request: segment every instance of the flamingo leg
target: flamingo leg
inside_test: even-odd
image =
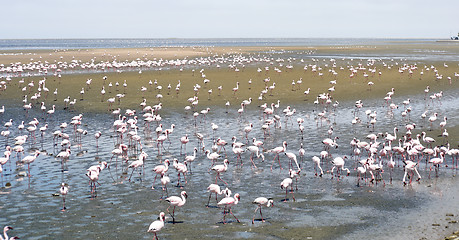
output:
[[[63,198],[63,206],[62,211],[65,211],[66,207],[65,206],[65,195]]]
[[[224,212],[223,220],[223,224],[226,224],[226,218],[227,210],[225,205],[224,211],[223,214]]]
[[[285,199],[282,201],[286,202],[287,200],[288,188],[286,188],[286,192]]]
[[[260,210],[259,208],[262,222],[266,222],[265,221],[263,218],[261,209],[263,208],[260,206]]]
[[[219,174],[217,174],[217,178],[219,179],[227,185],[228,185],[227,182],[226,182],[220,178]],[[216,180],[217,180],[217,179]],[[217,181],[216,181],[217,182]]]
[[[258,205],[256,209],[255,209],[252,221],[252,224],[254,224],[255,215],[258,209],[259,209],[259,207],[261,212],[261,207],[259,206]]]
[[[291,192],[293,200],[296,202],[296,200],[294,196],[293,186],[291,186]]]
[[[236,222],[240,223],[239,219],[233,214],[231,208],[230,207],[229,212],[232,216],[233,215],[233,217],[238,221]]]
[[[156,173],[152,187],[153,190],[154,188],[155,183],[157,176],[157,175]]]
[[[134,167],[130,175],[129,180],[130,182],[131,180],[131,178],[133,173],[135,169]]]

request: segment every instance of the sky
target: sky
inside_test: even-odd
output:
[[[36,39],[59,38],[448,38],[459,33],[459,0],[314,0],[164,0],[34,0],[0,0],[1,7],[0,22],[0,39]]]

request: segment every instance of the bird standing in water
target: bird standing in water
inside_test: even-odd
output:
[[[162,211],[159,215],[158,220],[155,221],[151,223],[147,231],[151,233],[151,232],[155,234],[155,239],[157,240],[158,238],[156,233],[158,232],[164,227],[165,223],[165,213],[163,212]]]
[[[258,197],[251,203],[258,205],[254,212],[255,214],[259,208],[260,211],[261,219],[262,222],[265,222],[264,218],[263,220],[262,212],[261,210],[262,206],[270,207],[274,205],[273,202],[274,202],[272,198]],[[252,224],[254,224],[255,216],[254,214],[252,221]]]
[[[67,184],[63,183],[61,185],[60,192],[61,196],[62,194],[63,200],[63,207],[61,211],[65,211],[66,209],[65,204],[65,200],[67,193],[68,195],[68,189],[69,191]]]
[[[167,211],[170,215],[169,210],[169,209],[172,205],[174,207],[172,215],[171,215],[173,219],[173,223],[175,223],[175,208],[183,206],[186,202],[187,196],[188,196],[186,192],[184,191],[181,192],[181,197],[176,196],[172,196],[165,199],[170,205],[167,209]]]

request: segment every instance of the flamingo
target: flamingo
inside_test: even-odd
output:
[[[262,161],[264,161],[264,155],[261,153],[259,153],[259,147],[254,145],[250,146],[249,146],[246,148],[250,153],[251,151],[251,155],[250,159],[252,163],[252,169],[253,167],[257,168],[253,160],[254,155],[258,158],[262,157]]]
[[[142,169],[144,165],[144,161],[148,155],[143,151],[139,154],[139,159],[135,161],[134,161],[130,164],[129,164],[128,168],[132,168],[133,169],[130,175],[129,180],[130,182],[133,173],[137,168],[142,167]],[[141,175],[141,172],[139,172],[139,175]]]
[[[279,163],[280,169],[282,169],[279,157],[279,154],[286,151],[287,143],[286,141],[283,141],[283,146],[281,147],[277,147],[273,149],[269,150],[268,151],[268,152],[272,152],[276,154],[274,158],[272,163],[271,170],[271,172],[274,164],[274,162],[277,156],[277,158]]]
[[[2,171],[0,171],[2,175],[2,179],[3,177],[3,165],[5,165],[9,160],[11,153],[10,149],[12,149],[8,146],[7,145],[7,149],[4,154],[4,157],[0,158],[0,170]]]
[[[228,192],[226,191],[230,189],[221,189],[219,185],[215,184],[211,184],[207,187],[207,191],[210,192],[210,193],[206,207],[209,207],[210,200],[213,193],[215,193],[215,197],[217,204],[218,202],[217,195],[220,195]]]
[[[26,164],[28,165],[28,169],[29,177],[31,177],[30,172],[30,164],[34,162],[39,154],[40,154],[40,151],[36,150],[34,154],[35,155],[31,155],[24,157],[21,161],[21,163]]]
[[[244,128],[244,130],[247,142],[248,142],[248,135],[252,130],[253,126],[251,122],[249,125]]]
[[[228,159],[225,159],[223,163],[223,165],[216,165],[211,168],[211,170],[215,171],[217,173],[216,177],[216,181],[215,181],[217,184],[217,179],[219,179],[227,185],[227,182],[226,182],[220,178],[220,174],[227,171],[228,165],[229,163]]]
[[[151,232],[155,234],[155,239],[158,240],[157,236],[157,232],[158,232],[164,227],[165,217],[165,213],[163,212],[162,211],[159,215],[158,220],[155,221],[151,223],[147,231],[151,233]]]
[[[207,156],[208,159],[212,161],[211,169],[212,167],[213,166],[215,162],[220,156],[219,154],[214,152],[212,153],[210,153],[210,150],[206,150],[206,152],[205,152]]]
[[[61,184],[60,193],[63,197],[63,206],[62,211],[65,211],[66,209],[65,204],[65,200],[67,193],[68,195],[68,190],[69,190],[67,185],[64,183]]]
[[[434,123],[437,119],[438,114],[436,112],[431,116],[430,116],[428,120],[430,123],[430,130],[432,130],[433,125],[433,121]]]
[[[182,154],[182,148],[184,145],[184,150],[186,153],[186,145],[189,141],[188,135],[186,133],[186,135],[180,138],[181,145],[180,154]]]
[[[432,143],[435,142],[435,139],[430,137],[426,137],[426,133],[424,132],[423,131],[421,135],[423,140],[423,141],[432,147]]]
[[[229,196],[222,199],[217,205],[220,206],[224,205],[224,212],[223,223],[226,224],[226,222],[225,218],[228,213],[228,212],[233,215],[233,217],[237,220],[238,224],[240,222],[238,218],[232,213],[231,207],[235,205],[237,205],[240,200],[240,196],[239,193],[237,193],[233,196],[235,197],[229,197]]]
[[[233,142],[233,146],[232,149],[233,153],[237,156],[236,165],[239,160],[240,160],[241,164],[241,166],[243,165],[242,160],[241,154],[246,150],[242,149],[242,147],[238,147],[236,143],[235,145]]]
[[[220,138],[217,138],[216,144],[218,145],[216,146],[219,146],[218,152],[219,152],[223,149],[225,151],[225,155],[226,155],[226,151],[225,147],[227,144],[228,143],[224,140]]]
[[[447,117],[445,116],[443,121],[441,122],[440,123],[441,130],[442,132],[447,123]]]
[[[163,144],[166,139],[168,139],[168,132],[165,132],[157,138],[157,145],[158,151],[158,155],[161,155],[161,148],[165,150],[164,146]]]
[[[289,175],[292,180],[295,179],[296,184],[295,185],[295,190],[298,190],[298,179],[300,175],[301,169],[299,169],[295,171],[293,169],[289,169]]]
[[[333,177],[333,172],[336,167],[337,169],[337,174],[339,180],[339,171],[342,170],[344,171],[345,170],[347,171],[347,175],[351,174],[348,168],[344,168],[344,159],[347,159],[347,156],[342,157],[344,158],[338,157],[334,158],[331,162],[333,165],[332,170],[331,168],[332,179]]]
[[[281,185],[281,189],[286,189],[286,195],[284,200],[282,201],[286,202],[288,199],[287,200],[287,196],[289,189],[288,191],[289,186],[291,189],[290,191],[292,195],[293,200],[296,201],[295,196],[294,198],[293,187],[293,182],[292,178],[288,177],[290,178],[286,178],[281,182],[280,187]]]
[[[173,207],[173,211],[172,215],[171,215],[173,219],[173,223],[175,223],[175,208],[178,207],[182,207],[186,202],[186,200],[188,196],[186,192],[187,191],[182,191],[180,195],[182,196],[180,197],[176,196],[172,196],[165,199],[170,205],[167,209],[167,211],[170,215],[169,209],[172,205]]]
[[[383,172],[383,169],[382,162],[378,163],[380,164],[374,164],[374,160],[373,158],[369,158],[368,160],[367,158],[367,163],[368,168],[367,168],[371,175],[371,179],[370,181],[372,184],[375,180],[375,178],[373,172],[377,172],[377,173],[385,186],[385,183],[381,173]]]
[[[86,175],[89,179],[90,180],[91,194],[95,196],[97,191],[96,183],[98,183],[100,172],[102,169],[98,166],[94,169],[89,168],[87,171]]]
[[[7,234],[7,231],[12,230],[13,230],[13,228],[9,226],[5,226],[3,230],[4,240],[9,240],[18,239],[20,238],[16,237],[9,238]],[[0,239],[3,240],[3,238],[0,234]]]
[[[295,162],[297,169],[300,170],[300,167],[298,163],[297,158],[295,154],[291,152],[284,152],[284,154],[288,157],[290,161],[290,166],[289,164],[290,169],[293,169],[292,161]]]
[[[388,169],[389,167],[390,179],[390,183],[392,183],[392,173],[395,166],[395,160],[394,162],[393,158],[391,154],[390,159],[387,163]]]
[[[440,154],[440,157],[430,159],[429,162],[429,163],[433,164],[430,166],[429,175],[429,179],[430,177],[430,173],[432,169],[432,167],[435,167],[436,177],[438,177],[438,173],[440,166],[440,164],[442,164],[444,160],[444,154],[442,151]]]
[[[411,177],[409,177],[410,179],[410,183],[411,185],[412,178],[414,174],[413,172],[415,172],[416,173],[418,177],[416,181],[420,182],[421,177],[416,167],[417,167],[418,163],[414,162],[410,160],[403,161],[404,165],[405,163],[405,167],[404,169],[405,171],[403,179],[403,184],[405,185],[407,184],[405,180],[406,177],[409,171],[411,173]]]
[[[192,155],[186,156],[185,159],[185,163],[189,163],[190,169],[190,174],[192,174],[191,171],[192,170],[191,167],[191,163],[195,161],[197,152],[198,152],[198,150],[195,146],[194,150],[194,154]]]
[[[257,212],[258,208],[260,210],[261,220],[263,222],[265,222],[264,218],[263,220],[262,212],[261,210],[262,206],[270,207],[274,206],[274,202],[272,198],[258,197],[251,203],[258,205],[254,212],[254,214]],[[252,224],[254,224],[255,216],[256,215],[254,215],[252,221]]]
[[[329,138],[324,139],[322,142],[324,145],[324,150],[328,151],[331,148],[329,147],[333,147],[338,148],[338,144],[336,142],[337,138],[338,139],[340,138],[336,136],[333,140]]]
[[[323,173],[323,171],[320,165],[321,159],[319,157],[315,156],[314,157],[313,155],[312,160],[314,164],[314,168],[315,174],[316,177],[318,175],[317,170],[318,167],[320,169],[320,173],[319,177],[322,177]]]
[[[154,167],[153,171],[156,173],[154,181],[152,187],[153,190],[154,188],[155,182],[158,175],[163,176],[161,175],[165,175],[168,170],[170,163],[171,162],[167,159],[166,159],[163,164],[164,165],[159,165],[155,167]]]
[[[232,89],[234,94],[235,97],[237,90],[238,92],[239,86],[239,82],[237,82],[236,85],[236,87]]]
[[[99,131],[95,133],[94,136],[96,140],[96,148],[98,148],[98,140],[101,136],[102,135],[101,131]]]
[[[186,174],[188,171],[187,167],[186,162],[184,163],[180,163],[179,164],[178,159],[174,158],[173,161],[173,165],[176,170],[178,173],[178,177],[177,186],[181,185],[180,184],[180,175],[184,175],[183,176],[185,180],[185,185],[187,182],[186,178]]]
[[[13,120],[11,118],[9,121],[4,124],[4,128],[5,126],[8,130],[10,126],[11,128]]]

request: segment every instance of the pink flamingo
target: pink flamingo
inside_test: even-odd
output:
[[[188,166],[188,162],[190,166],[190,174],[192,174],[191,171],[192,170],[191,167],[191,163],[195,161],[197,152],[198,152],[198,150],[195,146],[194,150],[194,154],[193,155],[189,155],[185,157],[185,162]]]
[[[350,172],[348,168],[344,168],[344,159],[347,159],[347,156],[342,157],[344,158],[338,157],[334,158],[331,162],[332,162],[333,166],[331,170],[332,177],[333,179],[333,172],[336,167],[337,169],[337,174],[339,180],[340,173],[339,175],[340,170],[346,170],[348,176],[350,173]]]
[[[172,196],[165,199],[170,205],[167,209],[167,211],[170,215],[169,209],[172,205],[173,207],[173,211],[172,215],[171,215],[173,219],[173,223],[175,223],[175,208],[178,207],[182,207],[186,202],[186,200],[188,196],[185,190],[181,192],[181,197],[176,196]]]
[[[31,177],[30,172],[30,164],[34,162],[40,153],[40,151],[36,150],[34,154],[35,155],[31,155],[24,157],[21,161],[21,163],[29,165],[28,166],[28,172],[29,177]]]
[[[287,143],[286,141],[283,141],[283,146],[281,147],[277,147],[273,149],[269,150],[268,151],[268,152],[272,152],[276,154],[274,158],[272,163],[271,170],[271,172],[274,164],[274,162],[277,157],[278,161],[279,164],[281,170],[282,169],[279,157],[279,154],[286,151]]]
[[[243,164],[241,155],[244,151],[244,149],[240,148],[242,147],[239,147],[235,144],[234,143],[232,149],[233,153],[237,156],[236,165],[239,160],[241,163],[241,167]]]
[[[220,178],[220,174],[227,171],[228,166],[229,162],[228,159],[225,159],[222,166],[221,164],[218,165],[216,165],[210,169],[214,171],[217,173],[216,178],[216,182],[217,184],[217,179],[219,179],[227,185],[227,182],[226,182]]]
[[[261,152],[259,151],[259,147],[254,145],[253,146],[249,146],[246,148],[250,153],[251,151],[251,155],[250,159],[252,163],[252,169],[253,167],[257,168],[253,160],[254,155],[258,158],[262,157],[262,161],[264,161],[264,159],[265,159],[263,154],[258,152]]]
[[[251,203],[258,205],[254,212],[255,214],[259,208],[260,211],[261,219],[262,222],[266,222],[265,221],[263,218],[261,209],[263,205],[264,206],[268,207],[274,206],[274,202],[272,198],[258,197]],[[254,214],[252,221],[252,224],[254,224],[255,216]]]
[[[66,196],[68,193],[68,186],[64,183],[61,184],[60,193],[63,197],[63,206],[62,211],[65,211],[66,209],[65,204],[65,200]]]
[[[170,178],[166,175],[168,174],[164,174],[163,176],[162,174],[160,181],[162,185],[162,195],[160,199],[162,199],[163,194],[164,196],[164,191],[166,192],[166,196],[168,197],[167,184],[170,183]]]
[[[98,140],[101,136],[102,135],[101,131],[98,131],[98,132],[94,134],[94,136],[96,140],[96,148],[98,148]]]
[[[414,174],[414,172],[417,174],[418,178],[416,181],[420,182],[421,177],[416,167],[419,164],[416,162],[414,162],[410,160],[407,160],[402,162],[405,164],[405,171],[403,179],[403,184],[405,185],[407,184],[405,180],[406,177],[409,171],[411,173],[410,182],[411,185],[412,178]]]
[[[208,159],[212,161],[211,167],[211,169],[217,159],[221,156],[217,153],[216,152],[210,153],[210,150],[206,150],[206,152],[205,152],[207,156]]]
[[[221,200],[217,205],[220,206],[224,205],[224,212],[223,223],[226,224],[226,222],[225,218],[228,213],[232,214],[235,219],[236,219],[238,223],[240,222],[238,218],[232,213],[231,207],[235,205],[237,205],[240,200],[240,196],[239,193],[237,193],[233,196],[235,197],[226,197]]]
[[[186,133],[186,135],[180,138],[181,145],[180,154],[181,156],[182,152],[182,148],[184,145],[184,150],[186,154],[186,145],[189,141],[188,135]]]
[[[430,166],[429,175],[429,179],[430,177],[430,173],[432,169],[432,167],[435,167],[436,177],[438,177],[439,167],[440,169],[440,164],[442,164],[444,160],[444,154],[442,151],[440,154],[440,157],[430,159],[429,162],[429,163],[433,164]]]
[[[184,175],[183,176],[185,180],[185,185],[187,182],[186,177],[186,173],[188,172],[186,164],[186,162],[184,163],[180,163],[179,164],[178,159],[173,159],[173,165],[176,170],[178,173],[178,177],[177,186],[181,185],[180,184],[180,175]]]
[[[137,168],[142,167],[143,170],[144,162],[144,161],[148,155],[143,151],[139,154],[139,159],[135,161],[134,161],[130,164],[129,164],[128,168],[132,168],[133,169],[130,175],[129,180],[130,182],[133,173]],[[139,172],[139,176],[140,175],[143,173]]]
[[[166,159],[163,164],[164,165],[159,165],[155,167],[154,167],[153,171],[156,173],[154,181],[152,187],[153,190],[154,188],[155,182],[158,175],[163,176],[161,175],[165,175],[168,170],[170,163],[171,162],[167,159]]]
[[[210,192],[209,198],[206,207],[209,207],[210,199],[213,193],[215,193],[215,197],[217,204],[218,202],[217,195],[222,195],[224,192],[228,198],[229,194],[230,196],[230,192],[228,188],[224,189],[221,189],[219,185],[215,184],[211,184],[207,187],[207,191]]]
[[[290,162],[289,166],[291,170],[292,168],[293,170],[293,166],[292,161],[296,164],[297,169],[301,170],[300,169],[300,167],[298,163],[297,158],[295,154],[291,152],[284,152],[285,155],[289,158]]]
[[[313,155],[312,160],[314,164],[314,168],[315,174],[316,177],[318,175],[317,170],[318,167],[320,170],[320,175],[318,176],[322,177],[323,173],[323,171],[320,165],[321,159],[319,157],[315,156],[314,157]]]
[[[157,236],[157,232],[158,232],[164,227],[165,217],[165,213],[163,212],[162,211],[159,215],[159,220],[157,220],[151,223],[147,231],[148,232],[152,233],[151,232],[155,234],[155,239],[158,240]]]
[[[286,195],[284,200],[282,201],[286,202],[288,199],[287,200],[287,196],[289,189],[288,190],[289,186],[291,189],[290,191],[292,195],[293,200],[296,201],[295,196],[294,198],[293,188],[293,184],[292,186],[293,181],[292,178],[288,177],[290,178],[286,178],[281,182],[280,187],[281,185],[281,189],[286,189]]]
[[[395,166],[395,160],[394,162],[393,158],[391,154],[390,159],[387,163],[388,169],[389,167],[390,179],[390,183],[392,183],[392,173]]]

